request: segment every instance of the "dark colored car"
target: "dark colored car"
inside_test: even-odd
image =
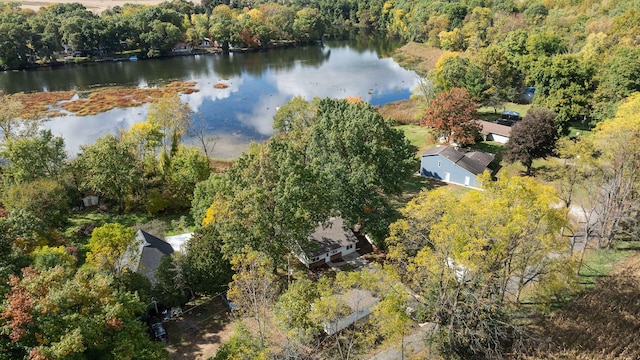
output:
[[[149,325],[153,339],[156,341],[160,341],[164,343],[166,343],[168,339],[167,333],[160,319],[155,318],[150,321],[150,325]]]

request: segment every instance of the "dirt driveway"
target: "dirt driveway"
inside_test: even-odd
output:
[[[168,349],[170,353],[170,358],[176,360],[207,359],[214,356],[222,344],[227,341],[233,333],[234,329],[233,321],[228,314],[228,308],[219,296],[210,299],[206,302],[200,305],[185,311],[181,316],[169,321],[165,324],[169,337],[169,344]]]

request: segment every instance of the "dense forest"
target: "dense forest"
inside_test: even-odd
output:
[[[445,124],[452,118],[474,123],[479,105],[498,110],[504,103],[520,101],[523,88],[535,88],[533,107],[513,132],[521,135],[496,152],[505,169],[497,178],[482,174],[483,191],[458,191],[432,183],[416,185],[416,147],[374,108],[358,99],[294,99],[280,107],[274,118],[275,136],[262,144],[255,144],[235,161],[223,164],[208,157],[211,141],[172,88],[152,99],[147,120],[81,148],[77,157],[69,158],[61,138],[39,128],[43,120],[16,94],[0,95],[1,164],[0,255],[0,291],[0,359],[160,359],[169,356],[163,344],[151,341],[145,321],[153,305],[180,306],[195,298],[215,298],[225,293],[237,308],[238,328],[214,358],[339,359],[361,358],[416,331],[416,322],[433,325],[424,357],[460,358],[545,357],[534,334],[533,319],[542,317],[583,290],[579,276],[585,265],[585,242],[607,250],[638,238],[640,98],[640,2],[619,0],[313,1],[271,3],[256,1],[190,3],[176,0],[155,6],[126,5],[95,14],[76,3],[51,5],[36,11],[22,10],[16,2],[0,5],[0,68],[13,69],[52,63],[67,45],[93,58],[133,52],[146,57],[165,56],[181,40],[198,46],[205,37],[219,43],[223,52],[233,47],[264,48],[283,43],[307,43],[363,31],[420,43],[445,51],[415,94],[421,104],[418,122],[470,146],[477,140],[477,125]],[[302,271],[289,278],[290,256],[311,246],[307,238],[317,226],[339,215],[347,226],[367,234],[380,251],[370,268],[321,275]],[[126,254],[138,247],[134,232],[141,228],[161,235],[168,226],[172,231],[195,230],[182,252],[163,259],[153,282],[130,269]],[[379,299],[368,320],[329,335],[325,330],[326,321],[337,321],[350,312],[342,296],[353,291],[365,292]],[[82,208],[81,199],[88,195],[100,196],[100,208]],[[565,137],[575,125],[591,130],[578,139]],[[181,143],[187,134],[200,140],[200,149]],[[567,215],[578,208],[586,219],[579,221]],[[507,171],[512,163],[525,165],[522,172]]]

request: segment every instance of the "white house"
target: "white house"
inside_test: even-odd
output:
[[[361,289],[353,288],[339,295],[339,301],[347,305],[352,311],[349,315],[334,321],[325,322],[323,325],[324,330],[328,335],[332,335],[344,329],[357,321],[366,317],[371,313],[371,310],[380,300],[373,295],[370,291]]]
[[[358,240],[353,231],[349,229],[344,230],[344,220],[340,217],[335,217],[330,219],[330,223],[326,227],[322,225],[318,226],[310,236],[310,240],[314,246],[312,250],[307,250],[303,249],[300,253],[296,255],[300,261],[310,268],[322,265],[332,261],[339,261],[344,256],[355,252]]]
[[[481,133],[485,141],[494,141],[502,144],[506,144],[508,142],[511,135],[511,127],[509,126],[503,125],[496,123],[479,120],[478,122],[482,127]]]

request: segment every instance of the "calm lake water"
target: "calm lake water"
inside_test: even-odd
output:
[[[64,90],[81,90],[110,85],[125,85],[137,87],[153,87],[175,80],[194,81],[199,92],[181,96],[182,101],[188,103],[194,112],[192,120],[204,122],[208,133],[219,137],[213,156],[219,158],[234,158],[246,149],[250,141],[263,141],[273,134],[272,123],[277,108],[297,96],[310,100],[316,97],[342,98],[356,95],[375,106],[407,98],[418,83],[418,77],[414,72],[403,69],[388,56],[398,46],[389,42],[353,40],[346,42],[327,42],[323,45],[281,49],[252,53],[234,53],[226,55],[202,55],[130,62],[97,63],[92,65],[43,70],[0,73],[0,88],[7,93]],[[63,136],[71,157],[77,153],[80,145],[91,143],[108,132],[114,133],[146,119],[148,105],[139,107],[113,110],[94,116],[66,116],[52,119],[45,124],[54,134]],[[215,89],[214,85],[221,82],[230,86],[225,89]]]

